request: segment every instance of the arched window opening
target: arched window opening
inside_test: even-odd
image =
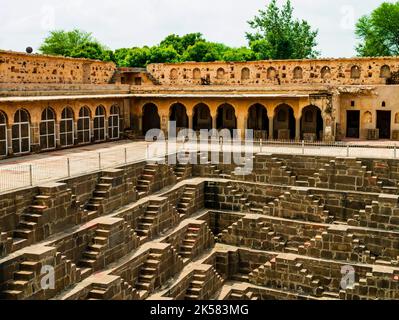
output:
[[[55,148],[56,146],[55,122],[55,112],[50,108],[46,108],[42,113],[40,125],[40,146],[42,150],[50,150]]]

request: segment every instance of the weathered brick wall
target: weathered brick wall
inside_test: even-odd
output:
[[[383,66],[389,66],[390,72],[399,71],[399,60],[394,57],[390,58],[363,58],[341,59],[297,60],[278,60],[247,62],[228,62],[198,63],[190,62],[175,64],[151,64],[147,66],[147,71],[158,81],[163,85],[196,85],[201,84],[201,78],[209,80],[212,85],[268,85],[291,84],[335,84],[339,85],[372,84],[386,84],[385,74],[381,71]],[[358,67],[359,75],[355,73],[354,67]],[[386,76],[390,77],[389,72]]]
[[[75,59],[55,56],[37,55],[33,55],[16,52],[4,51],[0,51],[0,83],[46,83],[91,84],[107,84],[111,79],[116,69],[114,63],[82,59]]]
[[[39,194],[39,191],[37,187],[27,188],[23,190],[4,194],[0,195],[0,232],[6,232],[14,230],[16,226],[19,222],[19,217],[32,203],[35,196]]]

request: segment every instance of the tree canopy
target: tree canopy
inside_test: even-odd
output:
[[[59,30],[51,31],[49,36],[44,41],[39,49],[42,53],[52,55],[60,55],[70,57],[96,59],[106,61],[113,60],[113,52],[100,43],[93,37],[91,33],[75,29],[76,30],[68,31]]]
[[[360,18],[356,25],[356,34],[360,42],[356,48],[357,52],[359,56],[394,56],[399,55],[399,1],[395,3],[388,3],[386,2],[382,4],[369,15],[366,15]]]
[[[276,0],[272,0],[265,10],[259,10],[259,15],[254,17],[254,19],[248,22],[255,33],[246,33],[246,36],[249,41],[250,46],[256,55],[256,59],[297,59],[314,58],[318,56],[319,52],[315,49],[317,45],[316,39],[318,34],[318,30],[312,30],[310,25],[304,20],[293,19],[293,8],[290,0],[287,0],[284,6],[280,9],[277,5]]]
[[[39,49],[45,54],[113,61],[120,67],[145,67],[151,63],[167,63],[191,61],[198,62],[227,61],[248,61],[266,59],[288,59],[295,58],[299,59],[316,57],[319,53],[315,51],[317,31],[312,31],[310,25],[305,21],[301,21],[293,19],[293,10],[290,0],[281,9],[277,6],[276,0],[272,0],[265,11],[259,10],[259,16],[255,17],[253,21],[249,21],[249,25],[254,29],[254,33],[247,33],[246,36],[249,42],[249,47],[234,48],[221,43],[207,41],[201,33],[191,33],[181,36],[174,34],[169,35],[157,45],[150,47],[146,46],[142,47],[123,48],[112,51],[97,41],[90,33],[80,30],[64,31],[60,30],[52,31]]]

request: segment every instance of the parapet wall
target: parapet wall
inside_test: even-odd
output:
[[[259,85],[266,84],[270,85],[289,84],[333,84],[337,85],[386,84],[394,72],[399,71],[399,58],[395,57],[377,58],[332,59],[304,60],[279,60],[244,62],[224,62],[202,63],[191,62],[176,64],[148,64],[147,71],[162,85],[197,85],[201,84],[220,85]]]
[[[110,62],[104,62],[93,60],[68,58],[56,56],[38,55],[31,55],[22,53],[6,51],[0,51],[0,83],[30,83],[53,84],[108,84],[112,78],[116,69],[115,63]]]

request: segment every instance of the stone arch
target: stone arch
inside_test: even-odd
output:
[[[231,132],[235,129],[237,128],[237,118],[235,112],[235,108],[231,105],[227,103],[220,105],[217,110],[217,122],[216,120],[217,128],[218,130],[227,129],[231,131]]]
[[[203,103],[199,103],[194,107],[193,118],[193,130],[196,131],[203,129],[211,130],[212,128],[212,118],[209,107],[205,104]]]
[[[225,77],[225,70],[222,68],[218,68],[217,71],[217,79],[224,79]]]
[[[12,147],[14,154],[21,154],[30,152],[30,143],[31,139],[30,128],[30,115],[28,111],[24,109],[18,109],[14,115],[14,122],[12,126]]]
[[[354,79],[359,79],[361,75],[361,71],[359,66],[355,65],[351,67],[351,78]]]
[[[43,110],[39,127],[40,141],[40,146],[41,150],[50,150],[56,148],[56,133],[55,129],[56,125],[56,112],[50,107],[48,107]]]
[[[74,144],[74,139],[75,135],[74,130],[74,113],[71,107],[66,107],[62,110],[61,114],[60,127],[60,145],[63,147],[73,146]]]
[[[399,124],[399,113],[398,111],[395,115],[395,124]]]
[[[326,66],[324,66],[321,70],[321,77],[322,79],[326,79],[326,78],[330,77],[331,73],[331,71],[330,67]]]
[[[121,120],[120,113],[120,109],[118,105],[112,105],[110,111],[110,113],[108,119],[108,138],[111,139],[119,139],[120,135],[120,126],[121,128],[120,121]]]
[[[106,110],[104,106],[100,105],[96,107],[95,114],[93,122],[93,138],[95,142],[97,142],[106,140],[106,124],[105,126],[106,118]]]
[[[8,152],[8,139],[7,135],[8,123],[8,119],[6,113],[0,110],[0,156],[7,156]]]
[[[293,78],[296,79],[302,79],[303,77],[303,71],[301,67],[298,66],[294,68],[293,74]]]
[[[176,68],[172,68],[170,72],[170,80],[177,80],[178,76],[178,70]]]
[[[158,106],[153,103],[147,103],[143,106],[142,125],[142,132],[144,136],[146,135],[149,130],[154,129],[161,129],[160,117],[158,111]]]
[[[179,103],[175,103],[171,105],[170,110],[169,120],[171,121],[175,121],[177,130],[188,128],[189,122],[189,120],[187,114],[187,110],[185,106],[183,104]]]
[[[323,136],[324,122],[322,116],[322,110],[318,107],[314,105],[310,105],[305,107],[302,111],[301,122],[301,138],[305,140],[312,140],[310,141],[318,140],[322,140]]]
[[[387,65],[383,65],[380,70],[380,78],[384,78],[386,79],[391,78],[391,70],[389,66]]]
[[[241,80],[246,81],[244,80],[249,80],[250,78],[250,69],[246,67],[244,67],[241,71]]]
[[[199,68],[195,68],[193,71],[193,79],[196,80],[200,80],[201,78],[201,70]]]
[[[80,108],[77,123],[77,142],[81,144],[91,143],[91,132],[90,128],[91,114],[89,107],[85,106],[84,106]]]
[[[248,111],[248,115],[247,128],[254,130],[254,138],[259,139],[267,139],[268,135],[269,127],[269,120],[266,107],[262,104],[256,103],[250,107]]]
[[[269,67],[267,70],[267,79],[272,80],[274,80],[276,78],[277,74],[277,72],[275,68],[273,67]]]
[[[292,107],[284,103],[277,106],[274,111],[274,131],[273,135],[274,139],[285,140],[295,139],[296,127],[296,123],[294,115],[294,111]]]

